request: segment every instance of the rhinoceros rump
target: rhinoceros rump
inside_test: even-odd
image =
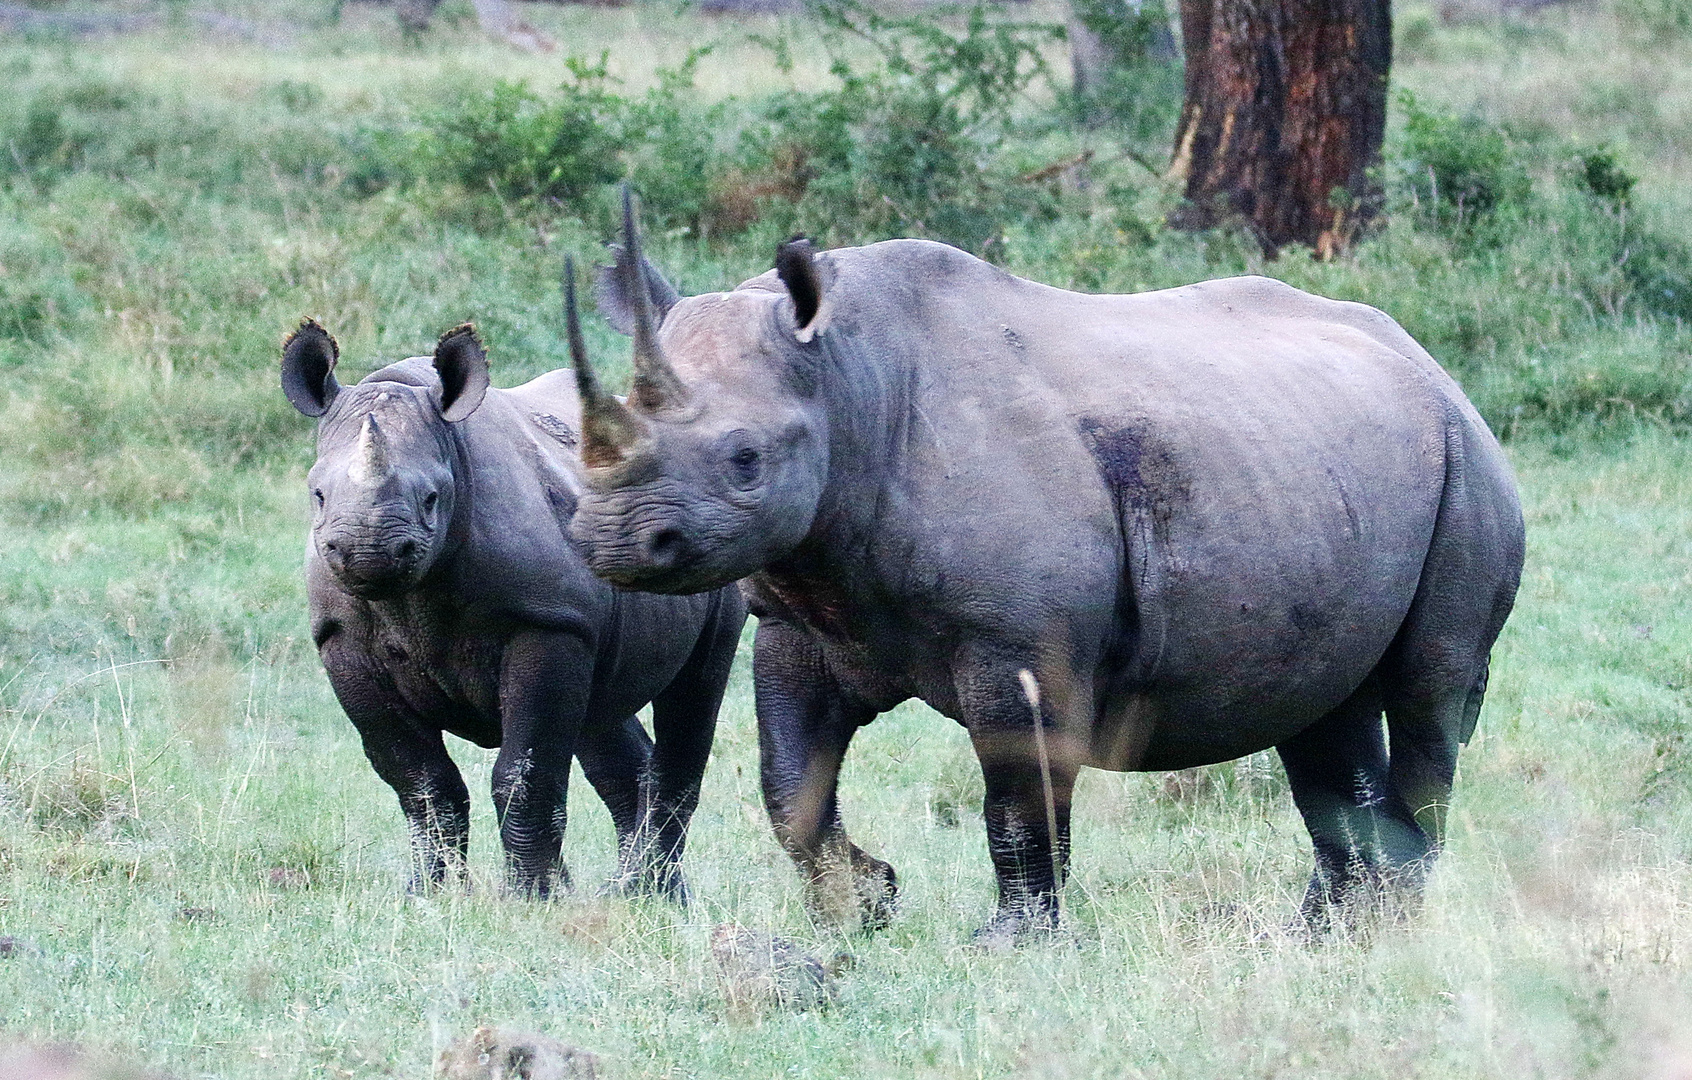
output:
[[[483,347],[467,325],[443,336],[433,356],[401,360],[342,390],[332,374],[339,350],[324,329],[308,319],[284,344],[282,388],[301,413],[319,418],[317,460],[309,475],[314,509],[306,566],[313,636],[338,699],[360,733],[368,759],[397,795],[409,827],[418,889],[461,876],[468,847],[468,795],[443,742],[443,731],[500,750],[491,780],[511,884],[544,897],[560,874],[567,780],[573,755],[612,814],[620,849],[619,886],[686,898],[679,865],[728,674],[745,616],[744,601],[732,586],[681,598],[619,593],[591,574],[565,534],[582,485],[575,444],[581,421],[570,372],[553,372],[512,390],[490,389]],[[651,702],[655,742],[634,715]]]
[[[777,833],[822,902],[845,895],[871,923],[888,916],[894,873],[846,839],[835,797],[838,769],[854,730],[913,695],[966,726],[983,768],[988,841],[1000,888],[992,934],[1053,926],[1068,849],[1070,795],[1078,767],[1156,771],[1204,765],[1276,747],[1315,845],[1316,867],[1303,910],[1318,925],[1340,904],[1390,885],[1413,899],[1438,848],[1459,745],[1474,731],[1492,645],[1514,601],[1524,548],[1515,484],[1497,443],[1452,379],[1386,314],[1253,277],[1137,295],[1085,296],[1021,280],[943,244],[905,240],[815,254],[803,240],[782,246],[775,269],[728,292],[681,299],[655,318],[653,272],[640,257],[631,219],[611,289],[634,332],[641,391],[625,406],[602,395],[588,410],[588,485],[571,529],[595,573],[627,587],[680,594],[742,578],[759,623],[754,667],[765,796]]]

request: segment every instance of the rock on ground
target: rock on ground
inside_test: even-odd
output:
[[[837,994],[834,975],[841,965],[841,957],[831,966],[804,952],[797,944],[782,938],[730,924],[717,927],[712,933],[711,952],[717,968],[719,984],[732,1010],[745,1011],[771,1006],[794,1009],[820,1008],[832,1004]]]

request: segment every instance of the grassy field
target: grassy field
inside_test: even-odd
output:
[[[1054,283],[1126,290],[1251,269],[1382,305],[1431,344],[1509,434],[1527,505],[1531,553],[1518,608],[1495,655],[1491,697],[1461,767],[1451,843],[1420,919],[1361,939],[1309,947],[1282,933],[1308,874],[1308,842],[1271,756],[1181,776],[1083,776],[1066,940],[1004,956],[967,946],[993,901],[975,768],[961,729],[916,706],[883,717],[857,741],[842,786],[853,834],[901,871],[904,907],[890,931],[849,939],[812,927],[759,805],[748,665],[737,668],[688,858],[694,909],[596,898],[612,861],[610,822],[579,776],[566,850],[578,891],[546,906],[500,897],[485,752],[459,744],[476,811],[471,894],[407,899],[401,818],[327,689],[306,634],[300,569],[311,431],[276,391],[275,343],[301,313],[323,317],[356,373],[419,349],[466,316],[483,326],[502,386],[562,363],[553,280],[562,252],[593,257],[597,218],[465,193],[433,180],[358,187],[362,131],[404,125],[495,71],[548,87],[563,79],[560,61],[506,52],[459,23],[407,45],[384,12],[349,5],[338,24],[318,13],[284,45],[182,42],[165,33],[83,47],[45,40],[0,42],[0,65],[17,91],[0,108],[12,161],[0,198],[0,895],[0,1038],[63,1039],[106,1048],[179,1077],[425,1076],[438,1049],[486,1020],[543,1031],[602,1055],[610,1076],[1682,1077],[1692,1073],[1691,699],[1692,477],[1686,327],[1594,275],[1555,233],[1570,195],[1490,247],[1418,225],[1406,210],[1357,257],[1323,266],[1295,253],[1268,265],[1234,236],[1180,237],[1147,226],[1169,189],[1106,171],[1093,194],[1065,194],[1052,221],[1009,228],[1000,254],[1013,269]],[[1618,148],[1641,182],[1629,212],[1684,242],[1692,167],[1683,138],[1692,110],[1692,39],[1644,33],[1641,1],[1516,18],[1402,8],[1397,81],[1426,105]],[[534,9],[531,17],[641,91],[706,37],[721,43],[696,72],[702,100],[826,85],[816,61],[782,74],[745,34],[789,32],[803,54],[814,28],[772,20],[711,22],[660,7]],[[831,1010],[746,1016],[725,1005],[707,949],[712,926],[734,921],[856,957]],[[757,228],[744,239],[710,243],[676,230],[652,238],[659,259],[690,292],[725,287],[769,265]],[[590,343],[616,370],[627,349],[595,318]],[[1037,145],[1054,157],[1097,135],[1058,132]]]

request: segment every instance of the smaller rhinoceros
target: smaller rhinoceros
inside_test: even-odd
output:
[[[284,342],[281,386],[299,412],[319,419],[316,462],[308,476],[314,512],[306,561],[312,635],[338,699],[361,736],[369,761],[396,793],[410,830],[416,890],[462,877],[468,846],[468,794],[443,741],[443,731],[499,751],[491,783],[512,888],[543,898],[565,874],[560,854],[572,756],[611,811],[619,842],[618,887],[686,898],[679,864],[714,733],[716,717],[747,611],[734,585],[686,598],[623,593],[594,577],[566,537],[580,487],[579,408],[571,372],[553,372],[511,390],[489,388],[487,356],[471,325],[456,327],[441,338],[432,357],[413,357],[384,367],[345,389],[333,377],[339,346],[317,322],[308,319]],[[654,740],[634,715],[650,702]]]

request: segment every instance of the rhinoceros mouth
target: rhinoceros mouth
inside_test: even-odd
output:
[[[325,558],[336,581],[350,594],[364,600],[392,599],[414,587],[421,576],[422,562],[418,548],[413,547],[411,552],[401,557],[372,557],[365,553],[334,553]]]
[[[414,568],[409,566],[386,572],[369,572],[357,573],[345,571],[335,573],[336,578],[345,590],[356,597],[367,601],[393,599],[410,590],[416,583],[417,575]]]
[[[657,530],[643,544],[594,545],[583,551],[590,569],[596,576],[619,587],[643,592],[680,595],[711,591],[737,579],[732,576],[724,577],[716,566],[678,530]]]

